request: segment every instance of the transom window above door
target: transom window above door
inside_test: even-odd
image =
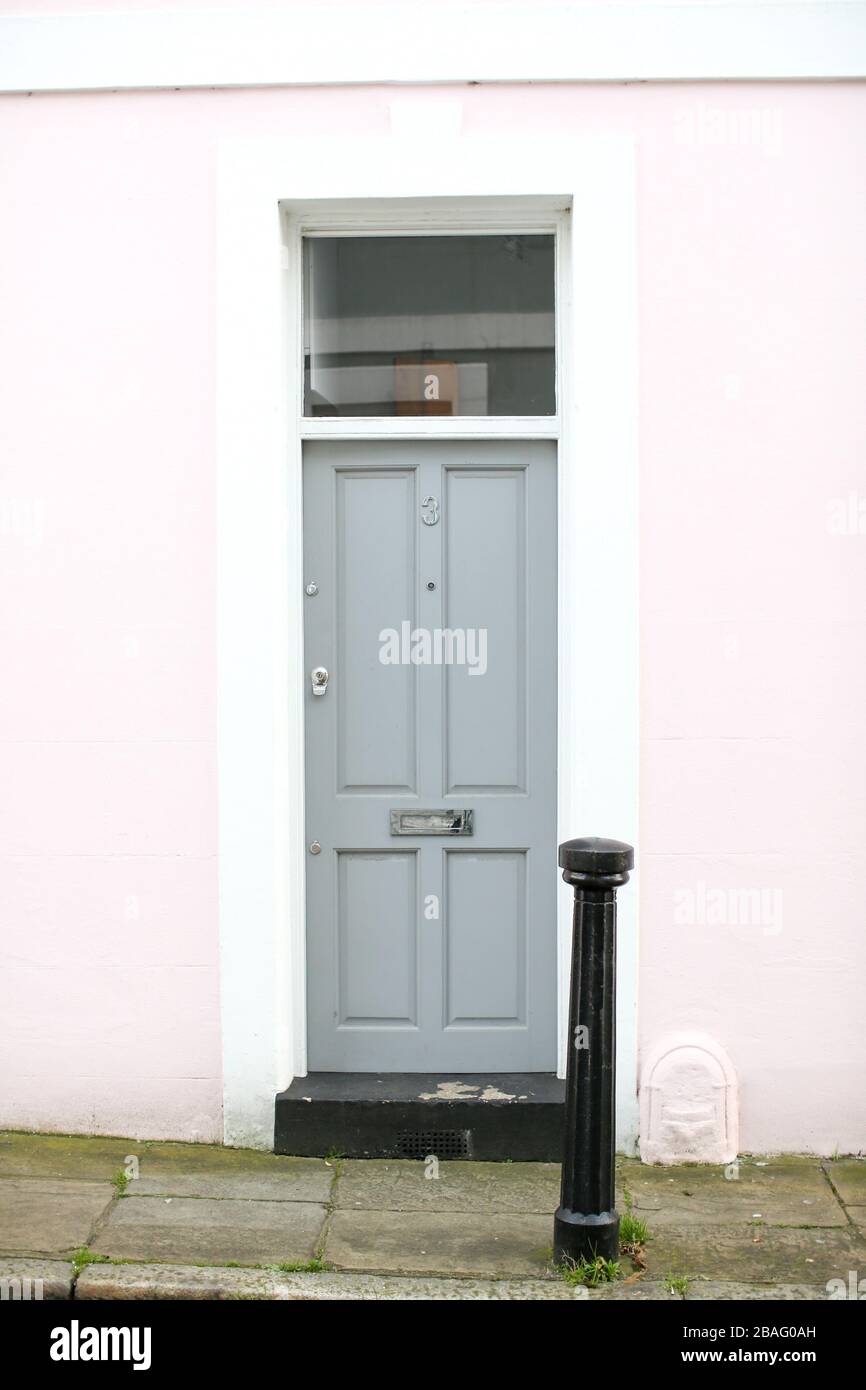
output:
[[[477,416],[553,416],[556,412],[555,367],[555,239],[553,234],[507,234],[367,236],[311,236],[304,239],[304,412],[307,417]]]

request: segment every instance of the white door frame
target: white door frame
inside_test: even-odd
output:
[[[559,491],[558,838],[597,833],[636,842],[638,815],[638,707],[637,333],[633,148],[630,138],[616,135],[545,141],[448,135],[427,142],[416,107],[410,128],[389,137],[229,140],[219,147],[217,293],[219,903],[225,1143],[271,1147],[274,1094],[306,1071],[303,608],[301,451],[304,437],[552,437],[557,438]],[[558,416],[551,419],[303,420],[300,238],[304,231],[492,230],[506,226],[511,230],[555,230],[557,237]],[[637,1138],[637,884],[621,893],[619,933],[617,1145],[632,1152]],[[559,883],[560,1075],[564,1070],[572,895]],[[442,103],[435,103],[429,129],[442,130]]]

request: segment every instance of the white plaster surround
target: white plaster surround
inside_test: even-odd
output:
[[[730,1164],[736,1159],[739,1148],[739,1099],[737,1077],[729,1056],[717,1041],[705,1034],[681,1032],[662,1037],[651,1049],[641,1069],[640,1088],[640,1156],[645,1163],[671,1165],[689,1162],[713,1164]]]
[[[348,421],[301,422],[300,229],[306,225],[409,226],[549,225],[558,229],[559,418],[551,422],[499,422],[501,434],[557,434],[559,442],[559,839],[597,833],[636,842],[638,819],[638,708],[637,339],[634,166],[632,138],[618,135],[543,141],[443,135],[419,162],[416,141],[396,111],[391,137],[224,140],[220,146],[218,197],[218,620],[220,915],[225,1142],[271,1146],[274,1094],[306,1070],[301,435],[336,426],[346,438],[361,432]],[[631,1153],[637,1137],[636,1022],[638,885],[635,878],[619,895],[618,1143]],[[560,1034],[565,1031],[572,895],[559,884]],[[398,424],[418,437],[436,432],[487,437],[497,429],[491,421],[402,421]],[[550,874],[558,873],[552,845]]]

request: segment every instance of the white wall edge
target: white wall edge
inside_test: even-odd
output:
[[[0,92],[31,92],[392,83],[850,79],[866,76],[866,0],[582,0],[571,4],[504,0],[494,6],[463,0],[442,0],[433,8],[388,0],[377,5],[373,24],[367,3],[298,4],[285,8],[121,10],[0,18]]]
[[[569,315],[565,363],[573,387],[563,402],[560,481],[559,839],[596,835],[638,844],[640,734],[638,436],[638,356],[636,166],[632,137],[601,137],[583,143],[573,174]],[[617,959],[617,1148],[629,1154],[636,1153],[639,1119],[637,1088],[638,926],[638,871],[618,894]],[[560,880],[560,1073],[564,1075],[573,892]]]
[[[425,161],[413,159],[414,137],[223,139],[219,149],[217,279],[218,387],[218,599],[220,930],[225,1142],[271,1147],[274,1095],[306,1070],[304,1002],[304,785],[301,508],[300,335],[296,315],[300,266],[279,207],[330,199],[335,207],[387,199],[393,211],[412,198],[446,210],[453,224],[477,225],[484,204],[518,198],[574,207],[561,286],[561,370],[567,381],[560,420],[559,773],[558,839],[590,833],[635,840],[638,808],[637,415],[637,316],[633,141],[620,135],[549,140],[453,136],[436,142]],[[636,946],[637,884],[620,892],[618,1146],[632,1152],[637,1134]],[[564,1039],[572,899],[562,883],[558,912],[560,1035]]]

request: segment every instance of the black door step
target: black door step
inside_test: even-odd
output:
[[[319,1072],[297,1079],[275,1099],[275,1153],[311,1156],[334,1154],[356,1158],[456,1158],[499,1161],[561,1161],[564,1094],[564,1081],[549,1073],[443,1074]]]

